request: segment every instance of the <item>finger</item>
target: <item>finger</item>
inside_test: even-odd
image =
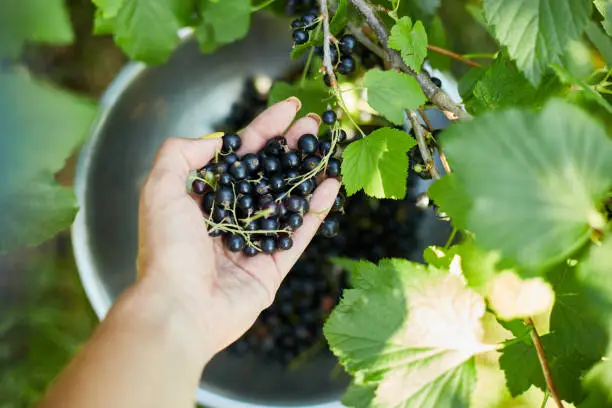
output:
[[[316,233],[321,223],[327,215],[339,191],[341,185],[339,181],[335,179],[325,179],[315,191],[312,198],[309,212],[305,215],[303,224],[293,235],[293,246],[290,250],[281,252],[276,252],[274,256],[278,269],[281,273],[283,278],[290,270],[306,248]]]
[[[157,153],[151,170],[143,188],[143,198],[176,196],[185,194],[186,181],[190,171],[201,168],[210,161],[221,147],[222,142],[220,138],[210,139],[167,138],[164,142]]]
[[[264,145],[266,141],[272,137],[284,133],[294,119],[297,112],[301,107],[301,102],[296,97],[292,97],[284,101],[276,103],[257,116],[240,134],[242,141],[242,145],[238,152],[239,155],[260,150]]]
[[[302,118],[301,118],[294,123],[285,134],[285,138],[287,139],[289,148],[294,149],[297,147],[297,142],[302,135],[310,133],[315,135],[318,134],[318,129],[321,122],[321,118],[317,115],[313,113],[309,113],[309,114]]]

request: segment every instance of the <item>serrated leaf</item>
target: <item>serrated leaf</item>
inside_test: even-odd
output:
[[[389,47],[400,51],[402,58],[406,64],[414,70],[418,72],[427,56],[427,47],[428,43],[427,34],[421,21],[418,21],[413,25],[410,17],[403,17],[392,27],[388,43]]]
[[[295,117],[298,118],[302,117],[311,112],[318,113],[325,111],[327,107],[329,95],[329,90],[325,88],[321,80],[317,81],[307,81],[302,88],[298,82],[294,85],[284,82],[278,81],[273,84],[269,96],[268,104],[271,105],[286,99],[292,96],[298,97],[302,103],[302,107]]]
[[[496,38],[503,46],[507,47],[510,55],[516,61],[519,68],[534,86],[538,85],[546,72],[548,65],[557,61],[570,40],[580,38],[589,20],[591,12],[591,0],[483,0],[483,7],[487,20],[493,27],[493,31]]]
[[[169,3],[181,1],[182,0],[124,0],[125,2],[118,13],[115,22],[115,41],[130,58],[152,64],[160,64],[166,61],[180,42],[178,31],[181,27],[178,17],[173,12]]]
[[[612,105],[600,94],[585,82],[575,77],[569,72],[560,66],[553,64],[551,66],[561,81],[566,84],[573,85],[572,92],[581,94],[585,98],[594,102],[595,102],[612,114]]]
[[[409,109],[416,109],[426,102],[426,97],[415,79],[403,73],[392,71],[384,71],[377,69],[367,71],[364,77],[365,81],[365,86],[368,91],[367,98],[370,106],[392,122],[399,125],[404,122],[404,110]]]
[[[604,18],[602,22],[601,21],[602,26],[608,35],[612,36],[612,0],[594,0],[594,4],[599,12]]]
[[[359,385],[352,383],[349,387],[345,393],[342,398],[342,404],[347,407],[356,408],[368,408],[372,406],[372,403],[375,396],[375,386],[369,386]]]
[[[252,9],[251,0],[199,0],[200,12],[202,16],[202,20],[196,31],[196,36],[199,41],[201,50],[206,53],[212,52],[220,46],[226,44],[230,43],[245,37],[250,28],[250,17]]]
[[[435,181],[428,189],[428,195],[440,209],[449,215],[453,226],[458,229],[465,229],[467,216],[471,207],[471,200],[469,196],[466,192],[459,179],[452,173],[451,173]]]
[[[486,248],[502,250],[503,255],[514,259],[529,269],[536,269],[550,265],[569,255],[588,239],[593,228],[603,228],[604,220],[598,208],[612,181],[609,176],[612,172],[612,142],[598,122],[576,107],[554,99],[538,114],[529,111],[515,110],[490,113],[446,130],[442,141],[457,176],[472,199],[472,205],[467,218],[467,227],[477,235],[480,245]]]
[[[63,0],[4,0],[0,14],[0,58],[18,58],[25,42],[35,42],[59,45],[63,45],[72,43],[74,36],[69,16]]]
[[[496,276],[489,283],[488,295],[487,298],[490,306],[498,318],[508,321],[520,318],[525,318],[539,314],[548,311],[554,302],[555,296],[551,286],[541,278],[537,278],[521,279],[514,271],[503,271]]]
[[[581,355],[565,353],[565,344],[554,334],[541,335],[541,340],[551,373],[560,396],[563,400],[571,402],[581,402],[585,396],[580,385],[580,374],[595,363]],[[520,395],[534,385],[546,392],[547,387],[534,345],[523,342],[517,342],[504,348],[499,361],[501,368],[505,374],[507,387],[513,397]]]
[[[66,159],[84,138],[95,113],[94,105],[90,102],[36,81],[23,74],[1,73],[0,81],[0,170],[4,176],[0,180],[0,203],[3,209],[0,219],[0,252],[7,251],[24,244],[37,244],[69,226],[75,213],[75,200],[72,190],[58,187],[52,175],[63,167]]]
[[[555,74],[547,74],[536,89],[517,69],[515,64],[502,54],[493,63],[473,84],[469,92],[462,94],[467,109],[474,114],[480,114],[489,110],[495,110],[515,106],[540,108],[551,97],[561,92],[563,88]]]
[[[361,288],[357,282],[356,289],[346,291],[343,299],[325,324],[324,332],[331,348],[347,371],[356,376],[360,384],[377,386],[373,407],[414,407],[425,408],[468,407],[475,380],[474,355],[493,349],[482,342],[483,329],[480,320],[485,310],[483,298],[464,286],[460,277],[439,270],[403,260],[382,260],[377,269],[362,271],[380,282],[377,286]]]
[[[367,195],[378,198],[386,198],[403,199],[406,194],[406,179],[408,172],[408,158],[406,154],[416,143],[406,132],[391,128],[380,128],[360,140],[352,142],[343,152],[343,160],[341,168],[343,180],[348,196],[354,194],[362,188]]]

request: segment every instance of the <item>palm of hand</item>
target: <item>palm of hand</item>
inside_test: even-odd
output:
[[[169,287],[210,321],[214,321],[218,348],[222,349],[234,341],[251,326],[261,311],[271,304],[283,279],[311,240],[324,216],[320,211],[329,208],[339,189],[339,182],[331,179],[322,183],[312,197],[311,208],[315,209],[304,217],[304,225],[293,235],[294,245],[291,250],[249,258],[241,253],[231,253],[224,245],[222,240],[209,237],[203,221],[199,201],[186,193],[184,186],[188,171],[203,166],[213,157],[219,146],[219,140],[201,140],[169,139],[161,149],[149,178],[143,189],[140,206],[140,225],[139,272],[153,277]],[[295,102],[285,101],[275,105],[260,115],[242,133],[243,145],[238,154],[259,150],[268,138],[283,133],[295,116]],[[290,144],[295,145],[299,136],[305,133],[317,133],[318,122],[310,117],[305,117],[295,122],[285,134]]]

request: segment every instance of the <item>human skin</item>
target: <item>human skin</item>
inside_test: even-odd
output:
[[[201,168],[213,158],[221,145],[221,139],[187,139],[173,138],[167,140],[160,149],[141,192],[139,211],[138,279],[119,298],[86,344],[50,388],[40,408],[136,408],[193,407],[196,392],[203,369],[211,358],[241,336],[254,322],[261,311],[270,305],[282,281],[315,234],[339,190],[340,184],[335,178],[323,181],[315,191],[310,204],[311,210],[304,218],[304,224],[293,236],[294,246],[289,250],[249,258],[240,253],[231,253],[224,246],[222,240],[209,237],[203,222],[199,200],[188,193],[185,187],[190,170]],[[320,120],[314,113],[293,122],[301,103],[294,97],[272,106],[256,118],[241,134],[243,144],[238,155],[257,151],[273,136],[284,134],[291,148],[295,148],[298,138],[305,133],[317,134]]]

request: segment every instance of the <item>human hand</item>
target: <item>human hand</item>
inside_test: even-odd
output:
[[[334,179],[327,179],[320,184],[314,193],[310,205],[311,211],[304,216],[304,223],[293,235],[293,247],[289,250],[248,258],[244,254],[228,252],[221,239],[209,238],[202,216],[200,198],[195,198],[186,191],[186,180],[190,171],[201,168],[210,161],[221,146],[221,139],[185,139],[173,138],[167,140],[159,150],[152,169],[142,191],[139,210],[139,242],[138,263],[139,275],[170,299],[178,299],[193,323],[193,334],[202,337],[211,348],[211,356],[236,340],[252,325],[260,313],[271,304],[282,281],[314,236],[338,192],[341,183]],[[291,148],[295,148],[299,137],[306,133],[317,134],[320,120],[315,114],[303,117],[291,125],[301,104],[295,97],[274,105],[262,113],[241,133],[242,145],[239,155],[260,150],[269,138],[283,133]]]

